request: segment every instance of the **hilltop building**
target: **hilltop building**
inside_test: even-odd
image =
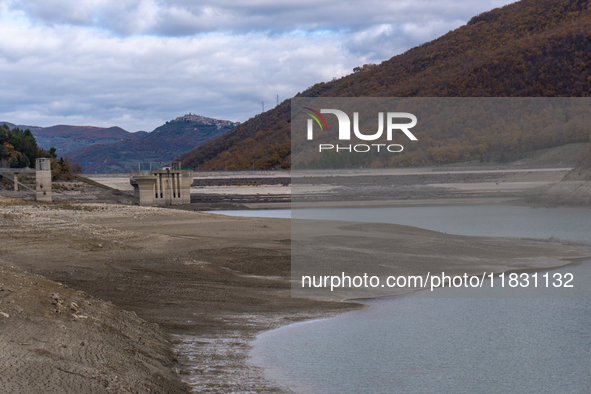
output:
[[[187,121],[197,122],[204,125],[214,125],[219,129],[223,127],[230,126],[234,127],[241,123],[237,122],[231,122],[231,121],[215,119],[189,113],[181,117],[177,117],[174,121]]]

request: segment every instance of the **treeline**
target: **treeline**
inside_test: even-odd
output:
[[[64,157],[57,158],[56,149],[52,148],[48,151],[38,147],[37,143],[35,138],[29,129],[22,130],[17,127],[11,130],[5,123],[0,128],[0,167],[13,168],[31,168],[35,167],[35,162],[37,158],[51,158],[52,178],[55,180],[70,180],[74,178],[74,174],[81,172],[81,167],[75,163],[71,163],[70,158]]]
[[[35,138],[29,129],[23,130],[16,128],[11,129],[5,124],[0,127],[0,167],[17,168],[25,168],[34,166],[35,160],[38,156],[39,149]]]
[[[435,40],[417,47],[380,64],[327,83],[318,83],[295,97],[591,97],[591,14],[587,1],[553,0],[524,0],[476,16],[467,24]],[[182,156],[185,164],[202,169],[262,169],[288,167],[291,160],[290,137],[290,102],[286,101],[279,106],[247,121],[225,135],[209,142]],[[555,136],[541,136],[542,144],[529,143],[528,138],[516,139],[517,146],[507,139],[506,147],[502,147],[475,128],[472,140],[483,138],[486,151],[474,152],[472,148],[454,142],[455,137],[435,133],[423,137],[422,141],[432,138],[426,148],[417,148],[416,152],[408,151],[389,164],[401,166],[455,162],[476,156],[485,160],[511,160],[522,152],[540,145],[551,147],[588,138],[589,134],[582,130]]]

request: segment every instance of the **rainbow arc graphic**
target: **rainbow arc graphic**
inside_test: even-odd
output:
[[[313,109],[307,107],[303,107],[306,109],[312,112],[313,113],[306,112],[306,114],[312,117],[317,123],[320,127],[323,132],[325,126],[325,128],[328,132],[328,127],[326,122],[322,115],[318,112]],[[324,127],[323,126],[324,123]]]

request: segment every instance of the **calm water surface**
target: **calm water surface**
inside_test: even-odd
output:
[[[587,243],[591,242],[591,209],[571,208],[534,208],[518,206],[482,205],[484,206],[437,206],[415,207],[359,208],[340,208],[285,210],[257,210],[214,211],[210,212],[238,216],[247,216],[310,219],[389,223],[408,225],[431,230],[461,235],[488,236],[497,236],[567,240]]]
[[[368,301],[369,308],[327,319],[295,324],[261,334],[254,343],[251,362],[264,367],[267,376],[296,391],[305,393],[591,393],[591,301],[584,291],[583,298],[503,298],[504,293],[488,292],[486,298],[446,298],[458,289],[440,289],[434,292],[421,291],[405,297]],[[503,236],[538,238],[552,238],[589,244],[591,237],[591,210],[567,208],[552,209],[502,206],[436,207],[336,209],[294,211],[293,217],[397,223],[462,235]],[[576,288],[591,287],[591,260],[556,271],[574,273]],[[560,294],[549,290],[548,297]]]

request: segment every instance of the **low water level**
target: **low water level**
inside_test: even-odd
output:
[[[252,362],[265,368],[267,376],[296,391],[304,393],[580,393],[588,393],[591,386],[591,303],[589,298],[504,298],[491,292],[489,298],[446,298],[445,292],[452,292],[458,289],[440,289],[432,293],[424,291],[397,298],[368,301],[369,308],[327,319],[295,324],[264,333],[253,343]],[[439,207],[335,209],[312,211],[294,211],[293,217],[384,222],[403,224],[449,233],[468,235],[552,238],[588,244],[591,238],[591,210],[566,208],[552,209],[500,206]],[[577,286],[588,286],[591,281],[591,261],[563,268],[557,271],[573,273]]]
[[[267,377],[301,393],[563,393],[588,393],[591,386],[591,304],[587,298],[561,299],[544,298],[526,299],[504,298],[440,298],[437,292],[422,291],[406,297],[369,301],[369,308],[328,319],[295,324],[262,334],[254,343],[251,362],[265,367]],[[587,264],[562,270],[578,275],[582,269],[589,271],[591,267]],[[456,289],[441,289],[442,293]]]
[[[294,210],[251,210],[217,211],[211,212],[235,216],[248,216],[328,220],[338,220],[402,224],[451,234],[481,236],[494,236],[566,240],[587,243],[591,241],[591,210],[578,208],[535,208],[520,206],[477,205],[473,206],[436,206],[414,207],[355,208],[302,209]]]

